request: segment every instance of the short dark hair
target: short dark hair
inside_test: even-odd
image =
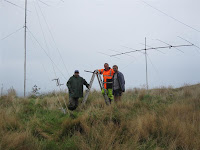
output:
[[[104,63],[104,65],[110,65],[108,63]]]
[[[118,66],[117,65],[113,65],[113,67],[117,67],[118,69]]]

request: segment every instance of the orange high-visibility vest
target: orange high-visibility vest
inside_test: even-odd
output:
[[[99,74],[103,74],[103,76],[104,82],[108,82],[106,81],[111,82],[110,78],[111,79],[112,79],[114,74],[114,70],[110,68],[110,69],[106,71],[105,69],[101,69],[97,70],[101,73]],[[104,88],[107,89],[107,83],[104,83]]]

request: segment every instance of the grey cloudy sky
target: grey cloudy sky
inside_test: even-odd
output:
[[[144,48],[144,38],[147,37],[147,45],[154,47],[167,45],[154,39],[159,39],[173,45],[189,44],[176,36],[180,36],[190,41],[199,46],[200,32],[190,28],[154,9],[145,3],[146,2],[152,6],[188,25],[200,31],[200,20],[198,19],[200,12],[200,1],[196,0],[99,0],[63,0],[64,2],[60,0],[28,0],[28,11],[27,54],[27,91],[30,92],[32,87],[36,84],[44,91],[57,89],[55,82],[50,81],[56,76],[60,78],[61,82],[65,84],[75,69],[80,70],[80,74],[89,82],[91,75],[83,70],[93,70],[103,68],[103,63],[108,62],[111,66],[117,64],[120,70],[124,73],[126,81],[126,88],[142,87],[145,83],[145,58],[143,53],[132,53],[131,56],[124,55],[118,56],[119,59],[101,54],[102,53],[110,55],[117,53],[111,50],[125,52],[131,50],[122,46],[125,46],[136,49],[140,49]],[[185,52],[183,53],[175,49],[169,49],[161,50],[163,53],[156,51],[148,51],[148,62],[149,84],[150,88],[165,86],[172,86],[176,87],[184,85],[185,83],[192,84],[200,83],[200,71],[199,67],[200,61],[200,56],[199,49],[192,47],[184,47],[179,49]],[[23,91],[23,72],[24,55],[23,40],[24,31],[22,29],[8,38],[0,41],[0,83],[7,89],[12,86],[21,94]],[[24,26],[24,0],[8,0],[21,8],[17,7],[9,3],[4,0],[0,0],[0,40],[6,36]],[[93,86],[98,89],[97,80]],[[51,63],[49,55],[55,64]],[[59,56],[58,48],[62,57]],[[66,85],[61,88],[66,88]]]

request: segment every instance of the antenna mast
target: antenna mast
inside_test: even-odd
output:
[[[147,56],[146,43],[146,36],[145,39],[145,55],[146,69],[146,87],[148,91],[148,67],[147,60]]]
[[[26,37],[27,23],[27,0],[25,0],[25,19],[24,34],[24,98],[26,95]]]

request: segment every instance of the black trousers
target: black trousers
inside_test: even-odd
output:
[[[78,106],[78,101],[79,97],[69,97],[69,102],[68,109],[72,111],[76,109]]]

